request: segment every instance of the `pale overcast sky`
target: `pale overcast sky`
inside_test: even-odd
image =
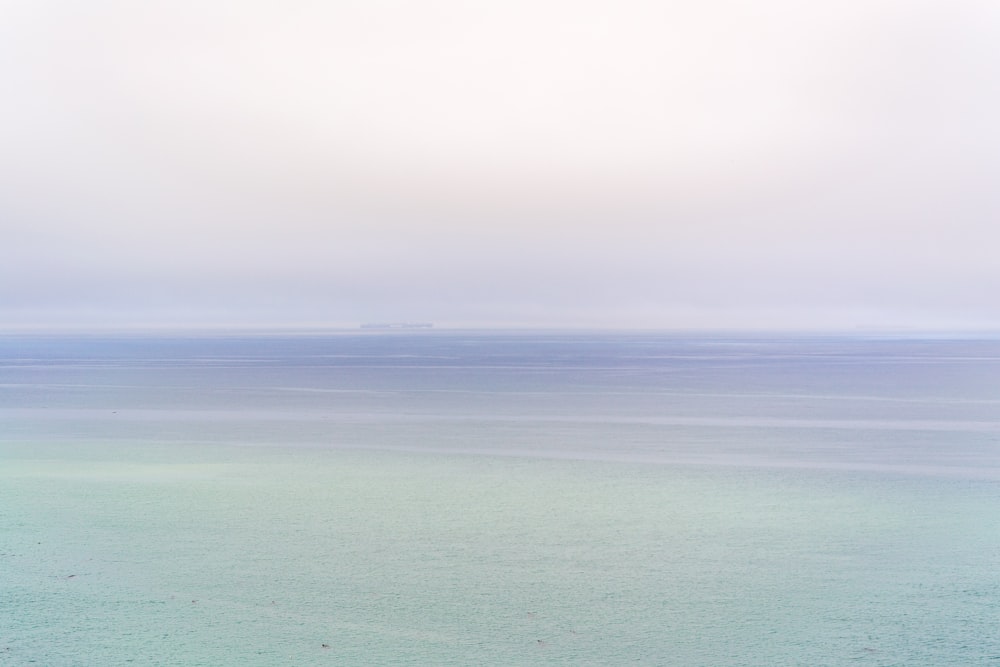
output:
[[[699,327],[1000,327],[1000,4],[993,0],[697,1],[643,0],[170,0],[0,0],[0,326],[66,325],[323,324],[416,320],[448,325]]]

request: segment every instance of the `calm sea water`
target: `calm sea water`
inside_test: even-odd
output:
[[[101,336],[0,336],[0,665],[679,665],[975,665],[1000,663],[1000,340],[527,333],[366,332],[327,335]]]

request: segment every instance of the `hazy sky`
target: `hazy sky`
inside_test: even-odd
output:
[[[840,2],[687,0],[324,0],[0,0],[0,324],[353,324],[366,321],[419,320],[454,325],[722,327],[1000,326],[1000,4],[993,0],[849,0]]]

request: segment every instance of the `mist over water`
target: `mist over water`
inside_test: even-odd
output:
[[[969,665],[996,659],[1000,592],[994,574],[1000,563],[1000,341],[862,337],[436,332],[180,336],[5,336],[0,345],[0,664],[266,665],[377,664]]]

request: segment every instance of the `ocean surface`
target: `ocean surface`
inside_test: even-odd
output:
[[[1000,665],[1000,341],[969,338],[407,331],[369,331],[320,334],[76,335],[0,335],[0,666],[624,665],[712,666],[845,665]]]

